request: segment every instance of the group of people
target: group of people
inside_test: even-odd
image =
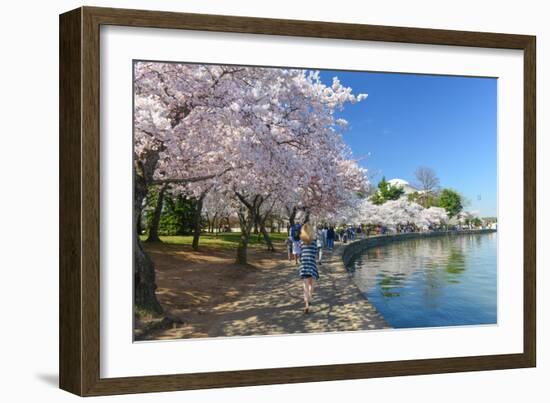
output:
[[[344,243],[348,242],[349,241],[353,241],[359,238],[362,239],[363,237],[363,231],[361,227],[361,226],[354,227],[348,226],[350,227],[341,228],[338,232],[339,239]]]
[[[304,312],[309,313],[313,295],[314,281],[319,279],[318,265],[322,265],[323,259],[323,250],[333,251],[335,240],[345,243],[369,235],[368,231],[364,231],[361,227],[355,227],[349,226],[340,228],[337,230],[332,226],[320,226],[316,229],[308,223],[302,225],[296,223],[288,226],[287,250],[288,248],[288,261],[294,260],[295,264],[299,266],[298,272],[300,277],[303,281],[305,307]],[[385,227],[379,227],[374,229],[375,233],[385,234]]]
[[[320,226],[313,234],[317,249],[317,262],[322,265],[323,249],[333,250],[334,246],[334,242],[338,235],[334,228],[335,227]],[[296,264],[299,263],[302,252],[302,248],[303,242],[300,237],[303,226],[297,223],[296,224],[289,226],[287,243],[288,251],[288,260],[290,261],[294,259]],[[308,226],[313,232],[313,229],[310,224],[303,224]]]

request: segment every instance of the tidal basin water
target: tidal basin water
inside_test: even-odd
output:
[[[395,328],[430,327],[464,325],[497,324],[497,233],[481,234],[447,235],[425,238],[403,240],[367,249],[350,262],[348,269],[355,283],[364,295],[377,309],[391,326]]]

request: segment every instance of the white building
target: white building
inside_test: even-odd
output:
[[[387,181],[389,184],[395,187],[399,186],[403,188],[404,192],[404,196],[406,196],[409,194],[416,192],[422,193],[422,191],[420,191],[415,187],[408,182],[402,179],[398,178],[394,178]]]

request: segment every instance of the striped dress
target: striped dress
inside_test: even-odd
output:
[[[299,270],[299,274],[301,278],[309,277],[313,277],[318,280],[319,278],[316,261],[317,257],[317,248],[316,241],[314,240],[308,245],[302,242],[302,250],[300,263]]]

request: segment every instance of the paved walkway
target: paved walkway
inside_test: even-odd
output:
[[[254,285],[243,297],[233,303],[232,313],[223,313],[208,331],[208,337],[303,333],[380,329],[389,327],[383,318],[375,309],[360,293],[349,277],[343,266],[339,250],[335,249],[334,253],[325,253],[325,261],[319,268],[320,278],[314,290],[313,299],[309,314],[304,314],[303,289],[297,274],[298,268],[294,263],[286,262],[275,269],[270,269],[263,277],[263,281]]]

